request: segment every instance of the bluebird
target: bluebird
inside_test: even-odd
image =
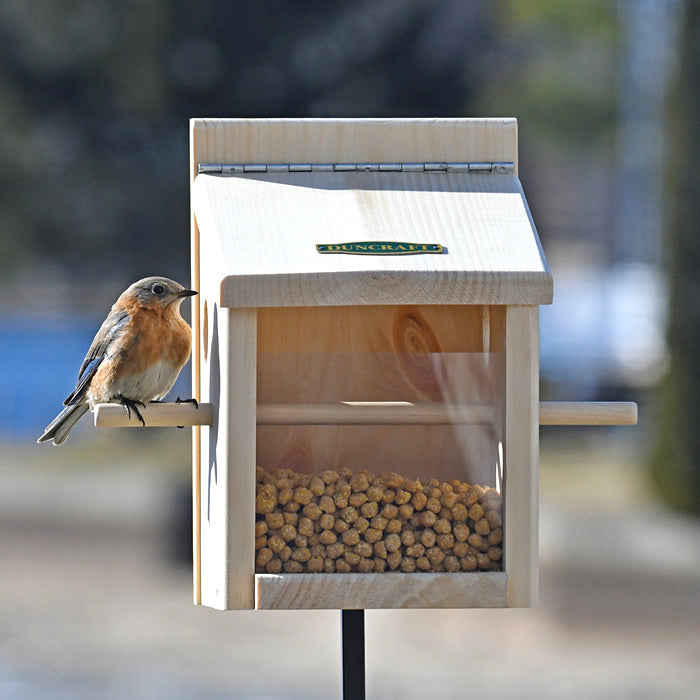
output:
[[[81,365],[75,390],[64,400],[65,407],[47,427],[37,442],[53,441],[54,445],[62,444],[80,418],[98,403],[121,403],[129,412],[134,411],[145,427],[145,422],[138,409],[138,405],[144,406],[147,402],[161,400],[171,389],[191,352],[191,329],[179,313],[183,299],[198,293],[164,277],[147,277],[136,282],[126,289],[117,300],[96,335]]]

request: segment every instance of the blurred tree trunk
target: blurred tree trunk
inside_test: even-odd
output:
[[[700,178],[698,167],[700,160],[700,60],[700,0],[686,0],[680,51],[680,70],[670,106],[670,162],[668,170],[669,188],[669,202],[667,222],[668,268],[671,298],[668,335],[671,357],[669,372],[662,387],[658,439],[652,463],[652,476],[660,494],[670,505],[685,512],[700,513]]]

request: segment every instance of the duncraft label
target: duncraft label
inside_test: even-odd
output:
[[[386,241],[363,241],[357,242],[326,244],[316,244],[317,253],[327,254],[385,255],[441,254],[445,251],[441,244],[433,243],[417,243]]]

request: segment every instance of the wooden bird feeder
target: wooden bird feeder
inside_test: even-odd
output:
[[[552,280],[517,173],[517,125],[515,119],[335,119],[283,120],[195,119],[191,123],[192,234],[194,303],[193,384],[202,406],[178,405],[174,424],[202,424],[194,430],[195,602],[220,609],[312,609],[526,607],[536,605],[538,593],[538,428],[548,424],[634,424],[635,404],[539,403],[538,306],[552,302]]]

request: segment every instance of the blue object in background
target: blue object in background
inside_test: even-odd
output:
[[[102,320],[97,318],[38,318],[23,316],[5,316],[0,319],[0,436],[5,439],[38,437],[46,426],[61,410],[63,401],[74,388],[82,361]],[[172,392],[172,396],[190,397],[189,379],[189,368],[181,374]]]
[[[64,399],[68,396],[74,387],[80,366],[100,322],[92,319],[40,319],[23,317],[3,317],[0,322],[0,433],[5,437],[15,434],[22,436],[35,433],[39,434],[60,410]]]

